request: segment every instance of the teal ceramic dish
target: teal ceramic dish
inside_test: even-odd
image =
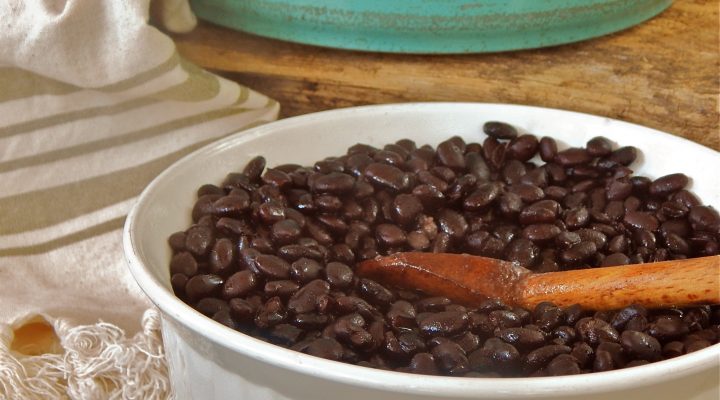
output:
[[[543,47],[579,41],[618,31],[640,23],[660,13],[671,4],[671,0],[404,0],[191,0],[193,9],[200,18],[223,26],[264,36],[289,41],[335,48],[370,51],[410,53],[462,53],[493,52]]]

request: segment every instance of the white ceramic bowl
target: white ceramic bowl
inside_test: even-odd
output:
[[[286,399],[309,400],[328,399],[361,400],[570,398],[586,400],[615,397],[621,399],[719,399],[720,395],[720,344],[691,354],[645,366],[609,372],[550,378],[462,378],[423,376],[372,369],[317,358],[268,344],[225,327],[200,314],[174,296],[170,287],[168,267],[170,255],[166,240],[171,233],[185,229],[191,224],[190,213],[197,187],[205,183],[219,183],[228,172],[241,169],[248,159],[263,154],[270,165],[292,162],[307,165],[326,156],[341,154],[357,141],[379,146],[408,136],[420,144],[436,144],[452,135],[460,135],[467,141],[481,141],[484,137],[480,128],[486,120],[508,121],[539,136],[548,135],[557,138],[562,145],[583,145],[594,136],[603,135],[620,144],[637,146],[644,154],[634,165],[637,172],[652,178],[675,172],[683,172],[693,178],[692,188],[707,204],[720,205],[717,176],[720,165],[720,153],[683,139],[647,128],[604,118],[563,111],[531,107],[491,104],[445,103],[422,103],[363,107],[331,111],[287,119],[241,132],[210,145],[184,158],[166,170],[149,185],[128,217],[124,233],[124,245],[131,272],[141,287],[162,312],[163,335],[173,385],[179,399]]]

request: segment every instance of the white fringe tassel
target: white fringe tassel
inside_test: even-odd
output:
[[[152,309],[145,312],[142,319],[143,330],[130,338],[126,338],[124,331],[114,325],[102,322],[93,325],[73,326],[62,320],[51,321],[65,354],[46,354],[30,356],[9,351],[11,335],[5,334],[0,337],[0,399],[14,400],[19,399],[27,400],[70,399],[76,400],[137,399],[161,400],[173,398],[167,374],[167,369],[160,332],[160,324],[158,312]]]

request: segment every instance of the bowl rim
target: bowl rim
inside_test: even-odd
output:
[[[675,358],[637,367],[603,372],[555,377],[477,378],[434,376],[379,370],[315,357],[265,342],[222,325],[201,314],[183,302],[154,277],[136,249],[136,230],[138,216],[154,193],[156,187],[180,165],[222,149],[222,144],[230,141],[237,144],[300,124],[308,125],[316,122],[360,113],[369,115],[422,110],[427,108],[452,107],[507,107],[525,111],[565,114],[583,118],[600,119],[680,140],[698,151],[709,152],[720,161],[720,153],[692,141],[644,126],[589,114],[542,107],[493,103],[447,102],[422,102],[363,106],[325,111],[288,118],[238,132],[207,145],[178,160],[157,176],[143,191],[129,213],[123,229],[123,246],[130,273],[142,290],[161,311],[162,318],[166,315],[207,340],[260,361],[299,373],[346,384],[408,394],[432,394],[448,397],[460,397],[488,393],[497,398],[513,398],[520,395],[531,397],[564,392],[570,386],[573,391],[589,394],[641,387],[660,379],[676,379],[720,365],[720,344]]]

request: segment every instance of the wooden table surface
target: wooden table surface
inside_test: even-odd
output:
[[[181,55],[201,66],[270,96],[281,103],[283,117],[348,106],[411,101],[468,101],[525,104],[564,109],[605,116],[640,124],[690,139],[720,151],[720,116],[718,100],[720,93],[720,43],[719,0],[677,0],[668,10],[641,25],[610,35],[578,43],[536,50],[489,54],[447,55],[411,55],[356,52],[314,47],[263,38],[204,23],[190,34],[175,36]]]

